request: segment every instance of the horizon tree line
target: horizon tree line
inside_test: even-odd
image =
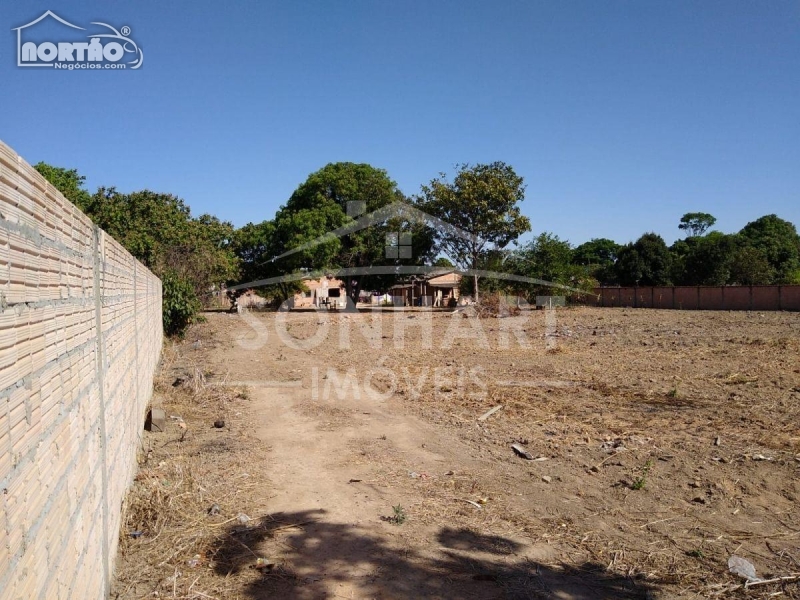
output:
[[[448,266],[474,274],[462,279],[462,291],[480,301],[481,293],[503,292],[531,296],[544,292],[541,286],[478,277],[475,271],[500,271],[588,291],[602,285],[738,285],[800,283],[800,239],[794,224],[771,213],[747,224],[738,233],[728,234],[711,230],[717,218],[704,212],[685,213],[677,225],[687,236],[668,246],[660,235],[648,231],[633,242],[621,245],[607,238],[595,238],[576,246],[548,231],[521,245],[518,239],[532,228],[520,208],[525,200],[525,182],[510,165],[499,161],[490,164],[458,164],[452,177],[442,172],[410,197],[402,193],[386,171],[364,163],[333,162],[308,176],[270,219],[237,227],[210,214],[193,217],[189,206],[177,196],[145,190],[124,194],[111,187],[101,187],[93,194],[84,188],[85,178],[76,171],[40,163],[34,167],[67,198],[164,281],[164,330],[169,334],[180,334],[221,284],[231,285],[294,273],[371,266]],[[367,228],[338,237],[329,236],[313,246],[307,243],[395,202],[404,202],[469,234],[465,236],[399,211]],[[360,290],[385,290],[399,279],[397,275],[362,275],[345,278],[347,294],[357,300]],[[258,291],[278,303],[304,288],[301,282],[266,287]],[[272,259],[295,249],[280,261]]]

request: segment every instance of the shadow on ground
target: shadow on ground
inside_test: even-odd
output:
[[[420,555],[413,550],[392,548],[388,542],[353,525],[326,522],[323,509],[289,513],[275,513],[245,526],[231,527],[223,535],[214,555],[215,571],[224,577],[254,567],[257,555],[279,557],[275,566],[258,571],[261,575],[249,583],[243,592],[247,597],[259,600],[278,597],[288,600],[333,598],[338,583],[358,597],[403,599],[424,598],[525,599],[529,598],[606,599],[650,598],[654,588],[645,582],[608,573],[603,565],[588,563],[577,566],[558,568],[536,563],[523,557],[525,549],[516,542],[502,537],[482,535],[466,529],[442,528],[437,535],[438,548],[432,548],[433,555]]]

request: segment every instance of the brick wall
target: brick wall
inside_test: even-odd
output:
[[[161,282],[67,200],[16,153],[0,141],[0,504],[0,599],[104,598],[107,593],[117,547],[121,502],[134,474],[136,451],[162,342],[161,311]]]
[[[595,288],[594,293],[597,296],[588,298],[588,303],[592,304],[596,301],[597,306],[680,309],[691,310],[719,310],[800,311],[800,285],[770,285],[768,286],[686,286],[664,287],[611,287]]]

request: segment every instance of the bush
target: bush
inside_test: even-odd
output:
[[[162,310],[164,331],[169,336],[179,336],[183,334],[186,328],[190,324],[201,307],[200,302],[195,292],[193,284],[188,278],[182,277],[173,271],[169,271],[162,276]]]
[[[515,316],[519,315],[520,311],[513,298],[499,293],[483,293],[480,297],[480,302],[474,306],[478,318],[485,318]]]

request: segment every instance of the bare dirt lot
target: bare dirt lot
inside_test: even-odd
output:
[[[762,579],[800,574],[800,314],[705,312],[580,308],[522,313],[518,317],[475,319],[463,313],[400,312],[345,314],[289,313],[207,314],[207,322],[193,327],[183,342],[167,349],[154,403],[162,403],[172,418],[165,433],[146,434],[139,476],[129,496],[112,598],[619,598],[800,597],[797,578],[745,587],[745,580],[727,572],[732,554],[752,562]],[[503,407],[481,421],[480,417],[499,404]]]

